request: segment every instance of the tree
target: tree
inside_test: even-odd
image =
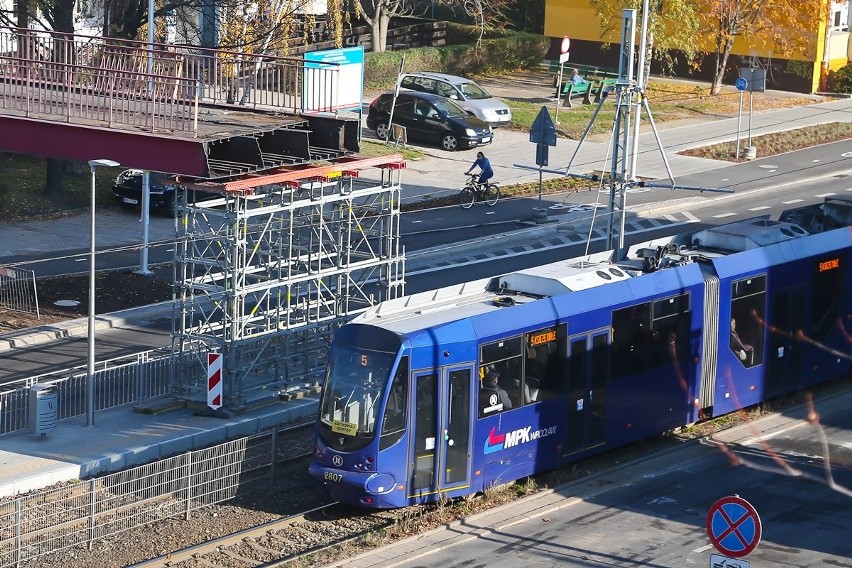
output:
[[[653,58],[664,65],[672,65],[671,53],[673,49],[684,53],[688,59],[693,59],[695,53],[712,46],[716,54],[711,94],[719,94],[727,65],[736,38],[740,37],[753,46],[767,50],[777,55],[783,55],[795,47],[802,48],[814,40],[804,30],[812,30],[815,22],[827,21],[827,3],[823,0],[802,0],[798,2],[789,2],[782,0],[649,0],[649,49],[653,48]],[[601,27],[602,34],[611,34],[620,27],[622,7],[641,8],[642,0],[590,0],[602,22]],[[646,58],[646,65],[650,65],[651,56]],[[712,37],[712,43],[707,42],[706,37]]]
[[[386,51],[388,30],[389,24],[392,17],[406,16],[415,13],[413,0],[351,0],[351,5],[354,9],[356,16],[364,19],[371,30],[372,51],[377,52]]]
[[[802,48],[810,42],[816,43],[814,38],[804,31],[814,29],[814,22],[827,22],[827,3],[821,0],[804,0],[797,2],[788,2],[781,0],[703,0],[707,5],[700,15],[701,29],[715,31],[715,66],[711,94],[719,94],[730,54],[736,37],[741,37],[756,47],[769,48],[775,55],[783,55],[795,47]]]
[[[644,73],[646,81],[650,74],[651,61],[655,59],[665,68],[670,68],[674,65],[673,50],[678,50],[688,58],[692,58],[697,49],[696,45],[699,36],[697,32],[699,23],[698,3],[694,0],[646,0],[649,13],[648,17],[647,48]],[[621,33],[622,10],[628,8],[637,9],[638,27],[641,23],[644,0],[589,0],[601,21],[601,32],[603,36],[612,36]],[[622,41],[619,36],[616,41]]]

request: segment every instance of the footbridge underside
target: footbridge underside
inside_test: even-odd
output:
[[[234,177],[275,168],[310,164],[319,161],[336,161],[358,152],[358,120],[323,116],[289,116],[209,109],[204,121],[199,121],[198,137],[187,137],[172,133],[144,132],[121,128],[66,123],[0,114],[0,151],[83,162],[94,159],[113,159],[124,167],[175,174],[181,176],[211,180]]]

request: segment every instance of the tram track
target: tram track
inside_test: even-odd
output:
[[[148,561],[133,565],[139,568],[175,568],[256,566],[284,566],[295,560],[357,540],[372,532],[389,528],[399,521],[394,513],[358,511],[336,502],[328,502],[308,510],[166,554]]]

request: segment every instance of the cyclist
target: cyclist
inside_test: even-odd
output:
[[[491,167],[490,162],[480,150],[477,154],[477,158],[465,174],[469,175],[474,168],[479,167],[480,171],[478,182],[479,186],[484,186],[487,181],[488,180],[493,177],[494,173]]]

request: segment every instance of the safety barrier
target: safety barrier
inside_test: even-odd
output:
[[[33,270],[17,268],[0,267],[0,308],[27,313],[34,313],[40,318],[35,275]]]
[[[91,548],[96,541],[164,519],[181,516],[188,519],[194,510],[231,499],[248,484],[266,480],[274,483],[277,461],[295,453],[291,446],[278,440],[282,431],[278,429],[193,451],[94,479],[86,480],[33,492],[22,496],[0,500],[0,568],[10,567],[33,561],[41,556],[79,546]]]

